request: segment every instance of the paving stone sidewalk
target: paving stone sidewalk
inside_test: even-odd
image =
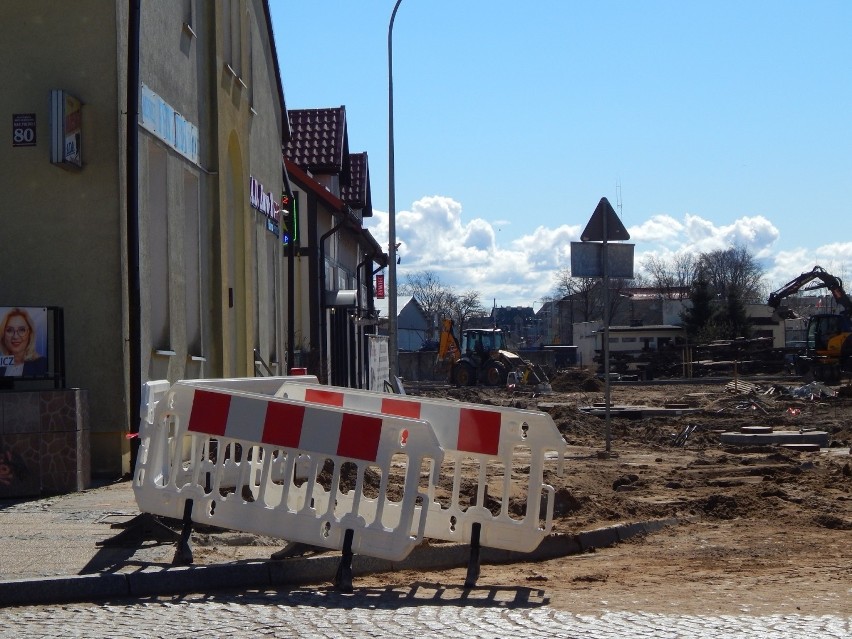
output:
[[[232,531],[202,529],[192,532],[193,565],[180,567],[173,563],[179,522],[169,522],[174,539],[135,541],[113,547],[109,542],[133,530],[151,533],[150,519],[139,514],[130,481],[119,481],[76,493],[28,500],[0,500],[0,526],[3,542],[0,546],[0,605],[89,601],[107,597],[144,596],[171,593],[208,591],[218,588],[251,587],[333,582],[341,554],[330,552],[312,556],[273,560],[272,555],[284,546],[282,540]],[[534,552],[522,554],[482,548],[482,563],[551,558],[609,546],[632,536],[658,530],[673,520],[634,523],[585,532],[576,535],[550,536]],[[415,549],[405,561],[396,563],[355,555],[352,567],[354,576],[397,569],[433,569],[467,565],[471,549],[462,545],[429,543]]]

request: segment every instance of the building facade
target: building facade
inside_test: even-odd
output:
[[[130,471],[131,447],[126,434],[138,426],[140,385],[150,379],[255,375],[258,361],[279,373],[285,360],[285,251],[280,232],[281,198],[287,190],[280,151],[290,132],[266,0],[139,2],[89,0],[67,3],[35,0],[27,3],[0,3],[0,43],[7,63],[0,72],[6,88],[0,96],[0,109],[32,143],[0,146],[0,191],[5,196],[1,259],[0,305],[48,306],[62,309],[65,385],[88,390],[92,473],[112,475]]]
[[[291,137],[284,151],[285,163],[297,206],[299,234],[298,241],[294,243],[293,290],[305,302],[293,321],[294,362],[325,382],[340,386],[363,387],[368,373],[368,349],[366,336],[377,330],[373,304],[373,280],[376,270],[387,265],[387,256],[363,224],[364,218],[372,216],[368,161],[366,153],[350,154],[345,106],[315,109],[294,109],[289,111]]]

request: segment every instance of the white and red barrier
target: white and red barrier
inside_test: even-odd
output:
[[[429,500],[444,456],[431,426],[424,420],[341,408],[274,396],[272,392],[286,382],[289,389],[315,377],[179,381],[167,389],[154,382],[146,396],[155,404],[152,410],[142,410],[145,423],[140,429],[141,442],[134,474],[134,494],[142,512],[179,519],[185,515],[186,501],[191,500],[191,518],[194,522],[271,536],[331,549],[343,549],[346,530],[351,530],[351,552],[399,561],[424,537],[427,511],[418,506]]]
[[[526,552],[533,551],[552,528],[554,489],[543,480],[547,459],[553,459],[556,473],[561,475],[566,444],[550,416],[542,412],[401,395],[395,395],[286,380],[276,394],[280,397],[352,411],[362,411],[427,420],[445,451],[438,491],[431,487],[425,536],[433,538],[464,543],[477,542],[473,524],[479,524],[478,540],[483,546]],[[462,486],[472,474],[476,478],[474,487]],[[519,475],[516,467],[528,465],[529,471]],[[546,496],[546,504],[542,513],[542,496]]]

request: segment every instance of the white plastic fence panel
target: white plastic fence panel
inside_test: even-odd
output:
[[[470,543],[473,524],[480,523],[480,543],[484,546],[524,552],[531,552],[552,529],[555,489],[543,480],[547,459],[555,459],[555,473],[562,474],[566,444],[551,417],[541,412],[411,396],[403,396],[314,384],[292,384],[286,381],[276,395],[305,402],[428,420],[446,454],[441,470],[439,494],[432,492],[425,535],[437,539]],[[518,467],[529,465],[527,474],[518,474]],[[464,477],[476,476],[473,486]],[[546,504],[542,512],[542,498],[546,495]]]
[[[193,499],[192,520],[199,523],[277,537],[332,549],[342,549],[346,528],[354,531],[352,550],[356,553],[397,561],[405,557],[424,535],[427,513],[417,504],[427,502],[444,456],[431,427],[425,421],[306,403],[263,394],[225,388],[219,381],[208,384],[201,380],[175,383],[155,407],[153,421],[141,443],[134,475],[134,492],[141,511],[178,519],[183,516],[185,500]],[[390,482],[390,468],[394,467],[401,481]]]

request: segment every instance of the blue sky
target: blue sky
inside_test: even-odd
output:
[[[459,291],[478,290],[485,305],[531,305],[552,293],[555,271],[570,264],[570,241],[576,241],[601,197],[607,197],[620,214],[635,246],[637,271],[645,255],[668,256],[742,245],[761,259],[770,289],[819,264],[852,283],[852,6],[847,0],[806,2],[774,1],[613,1],[403,0],[396,18],[393,37],[395,171],[400,283],[408,272],[430,269]],[[387,28],[394,0],[269,0],[288,109],[346,105],[351,152],[368,152],[375,217],[368,225],[381,243],[387,245],[388,173]]]

